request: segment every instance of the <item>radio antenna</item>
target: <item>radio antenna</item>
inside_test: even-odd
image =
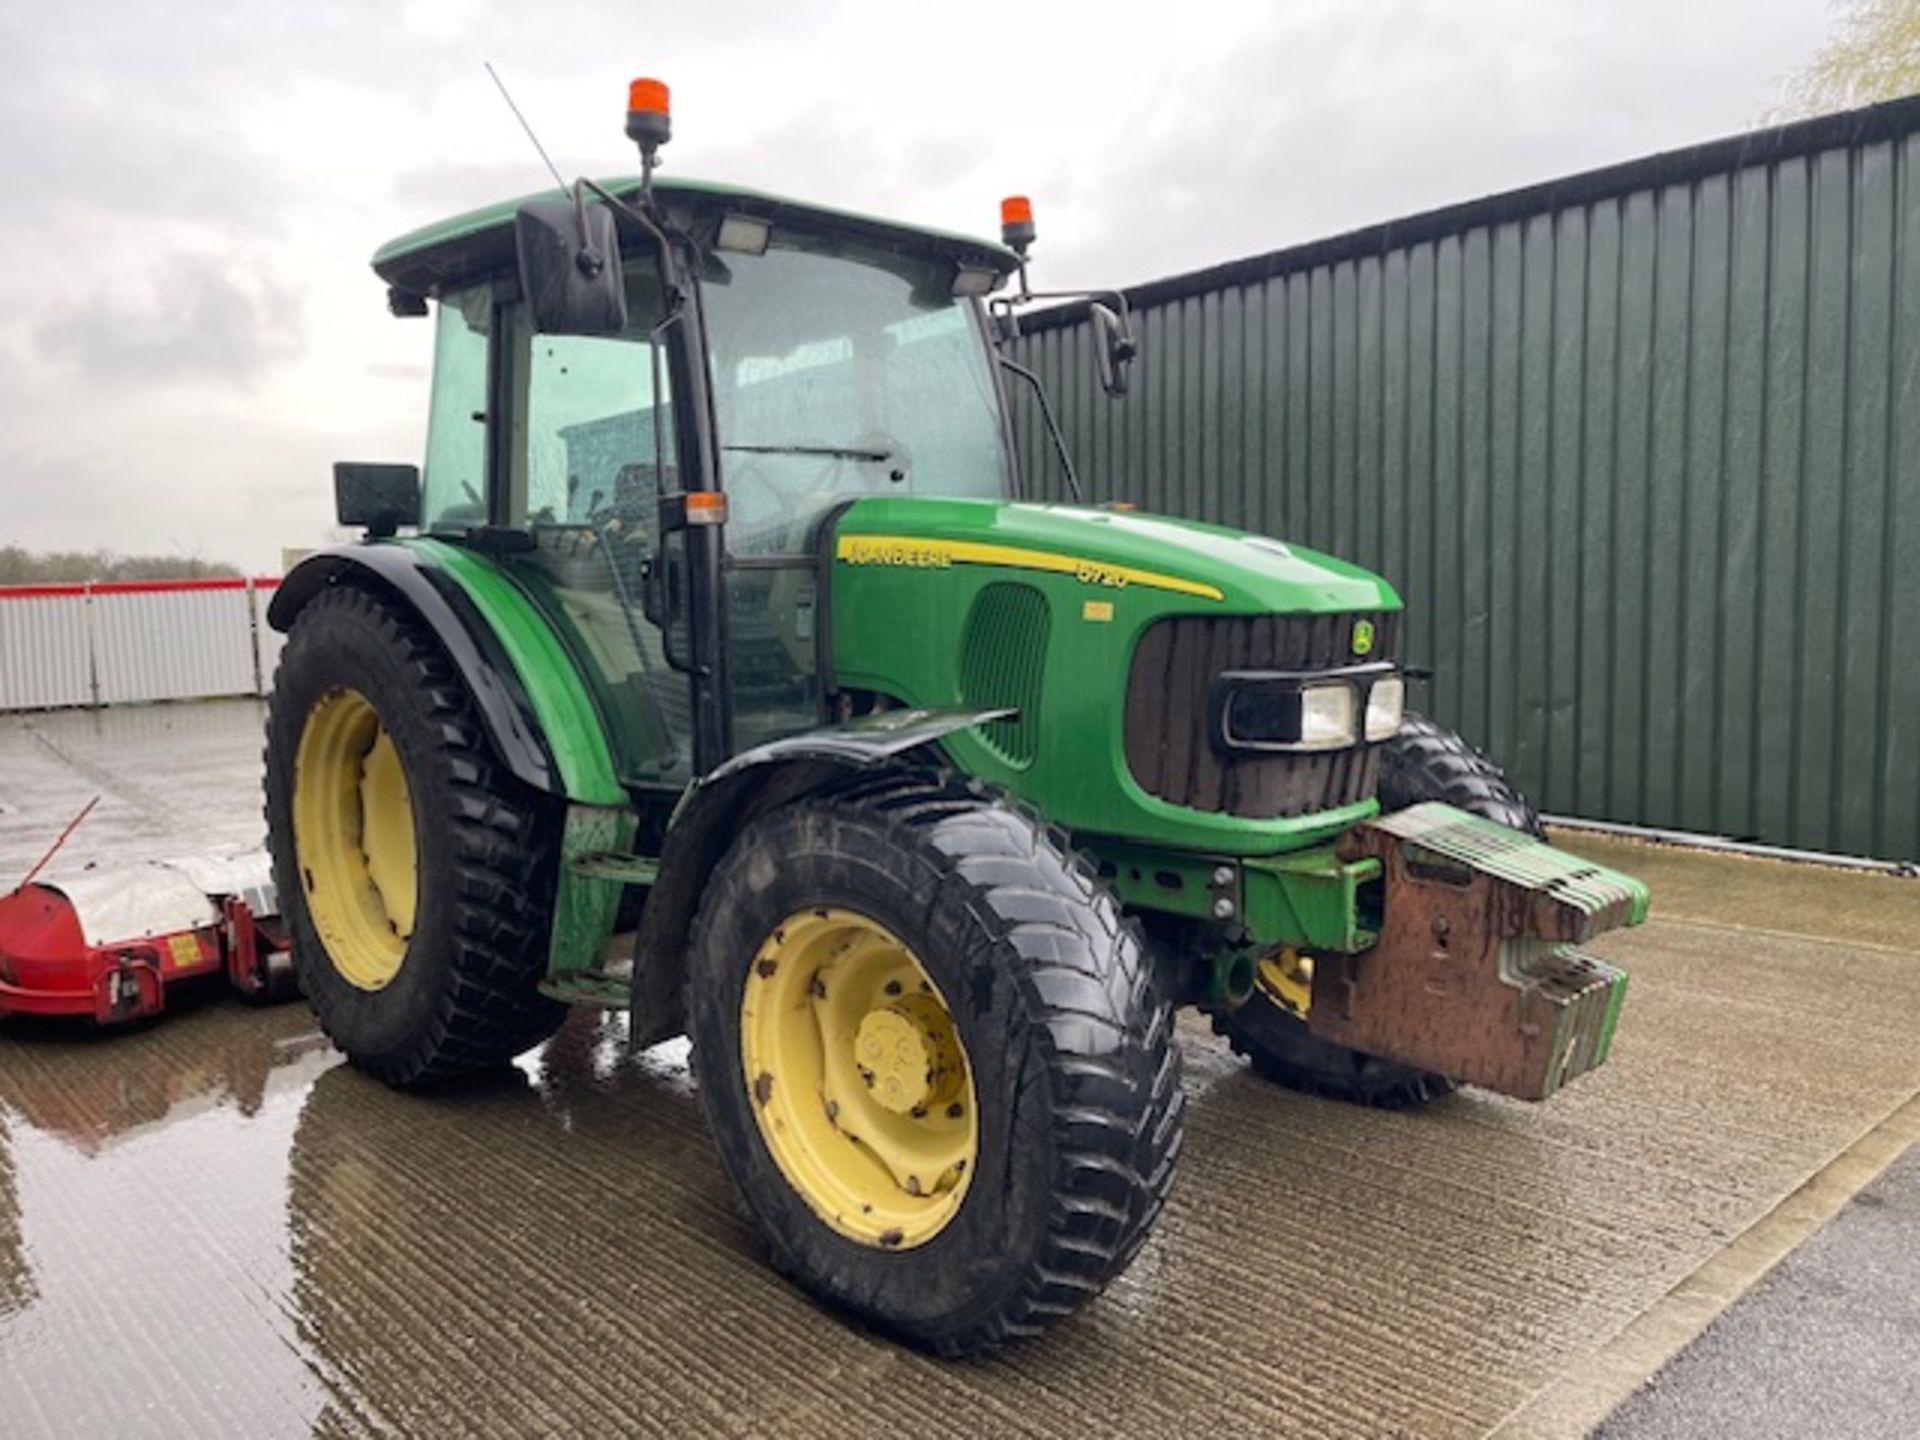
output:
[[[527,120],[515,102],[503,81],[489,60],[483,62],[483,66],[492,79],[510,110],[523,129],[542,161],[553,177],[558,188],[565,191],[568,186]]]

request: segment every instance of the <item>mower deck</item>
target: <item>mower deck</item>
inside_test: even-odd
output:
[[[0,899],[0,1013],[89,1016],[102,1025],[127,1022],[162,1012],[168,987],[221,971],[241,994],[262,998],[287,991],[290,974],[288,947],[274,917],[277,905],[264,854],[195,858],[138,865],[25,884]]]

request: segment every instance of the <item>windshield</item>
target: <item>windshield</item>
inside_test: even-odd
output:
[[[1009,493],[1009,471],[991,359],[973,303],[951,299],[952,262],[911,256],[776,228],[764,254],[721,253],[709,269],[703,289],[723,487],[729,494],[729,545],[738,553],[805,553],[817,518],[840,501],[872,493],[994,498]]]

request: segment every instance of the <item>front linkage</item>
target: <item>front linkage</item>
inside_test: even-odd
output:
[[[1428,802],[1357,825],[1333,844],[1298,854],[1254,861],[1097,846],[1112,884],[1132,904],[1164,912],[1176,903],[1204,926],[1175,950],[1178,994],[1222,1015],[1277,1000],[1311,1035],[1333,1045],[1527,1100],[1540,1100],[1605,1060],[1626,989],[1625,972],[1571,947],[1645,918],[1649,893],[1639,881],[1555,848],[1531,836],[1438,802]]]
[[[1327,956],[1314,972],[1310,1029],[1323,1039],[1444,1073],[1460,1081],[1529,1100],[1540,1100],[1606,1059],[1625,992],[1626,973],[1572,947],[1614,927],[1640,923],[1650,899],[1641,882],[1442,804],[1426,804],[1362,825],[1341,840],[1342,853],[1379,863],[1387,897],[1380,932],[1367,952]]]

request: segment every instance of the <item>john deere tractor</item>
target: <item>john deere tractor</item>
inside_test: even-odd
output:
[[[1381,577],[1276,539],[1113,507],[1028,503],[1010,439],[1010,389],[1032,381],[1001,349],[1026,301],[1030,210],[1010,203],[1000,245],[653,172],[670,127],[665,86],[636,81],[628,107],[642,175],[493,206],[399,237],[374,256],[396,315],[432,316],[436,344],[424,466],[336,466],[338,516],[367,540],[305,559],[278,589],[270,620],[288,635],[270,710],[266,790],[272,849],[302,985],[330,1037],[362,1071],[406,1087],[499,1065],[546,1038],[572,1004],[627,1008],[635,1046],[687,1034],[718,1154],[781,1268],[807,1289],[917,1345],[955,1355],[1039,1331],[1096,1295],[1137,1253],[1166,1197],[1183,1138],[1175,1007],[1196,1004],[1264,1076],[1323,1096],[1398,1107],[1468,1084],[1538,1099],[1606,1057],[1625,977],[1572,946],[1645,913],[1641,886],[1542,844],[1537,816],[1496,767],[1457,736],[1405,710],[1399,597]],[[1095,296],[1091,333],[1108,387],[1122,390],[1133,346],[1123,301]]]

